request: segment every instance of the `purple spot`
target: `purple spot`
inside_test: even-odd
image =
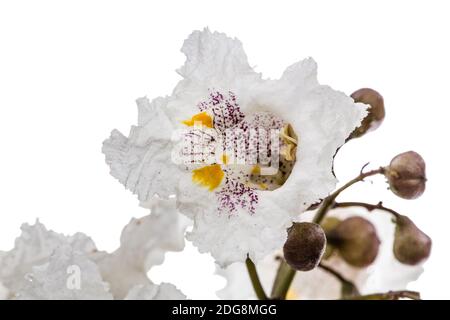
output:
[[[238,209],[245,209],[248,213],[253,214],[256,212],[256,208],[258,201],[258,195],[255,189],[246,186],[242,183],[238,181],[227,177],[224,187],[220,191],[216,192],[219,202],[219,207],[218,209],[219,213],[227,212],[229,215],[236,213]]]
[[[221,132],[225,131],[227,129],[234,127],[244,119],[245,115],[241,110],[236,100],[236,96],[230,90],[226,97],[221,93],[216,91],[211,91],[208,100],[199,103],[198,106],[201,111],[210,110],[213,114],[213,125],[215,129]]]

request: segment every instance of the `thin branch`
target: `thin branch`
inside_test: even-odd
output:
[[[246,266],[255,292],[258,299],[261,300],[266,300],[268,299],[263,288],[258,275],[255,264],[252,261],[249,257],[247,257],[246,262]]]
[[[338,208],[353,207],[357,206],[358,207],[362,207],[368,210],[369,211],[377,210],[382,210],[388,212],[394,216],[396,218],[400,216],[400,214],[392,209],[385,207],[381,201],[376,205],[362,202],[338,202],[340,203],[335,202],[332,206],[332,208]]]
[[[281,260],[273,286],[271,294],[271,299],[284,300],[286,297],[287,293],[294,278],[297,271],[293,269],[284,261],[286,260],[282,259]]]
[[[362,181],[367,177],[375,175],[384,173],[385,170],[382,166],[378,169],[369,171],[365,173],[362,172],[365,166],[364,166],[359,175],[345,184],[330,195],[324,199],[322,205],[317,212],[312,222],[319,224],[323,219],[328,211],[334,203],[335,200],[339,194],[354,184],[358,182]]]
[[[321,263],[320,262],[319,267],[322,269],[327,272],[331,274],[335,277],[341,282],[346,283],[351,283],[351,281],[349,281],[346,279],[339,273],[333,269]]]
[[[366,295],[352,297],[343,299],[344,300],[398,300],[402,298],[405,298],[413,300],[420,300],[420,294],[419,292],[411,291],[403,290],[405,291],[391,291],[384,293],[378,293]]]
[[[343,277],[340,273],[333,269],[321,263],[317,266],[330,274],[340,281],[341,285],[341,296],[342,298],[346,298],[351,297],[356,295],[359,296],[360,294],[358,289],[354,283],[350,281]]]

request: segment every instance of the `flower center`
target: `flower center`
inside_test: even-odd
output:
[[[271,148],[267,153],[272,153],[270,161],[267,165],[263,165],[257,164],[253,166],[248,178],[249,182],[257,189],[262,190],[274,190],[282,186],[287,180],[291,173],[295,163],[298,140],[297,136],[290,124],[284,124],[281,130],[277,130],[279,139],[278,138],[279,147],[273,149],[269,142],[268,145],[261,148]]]
[[[184,133],[182,153],[186,168],[192,172],[192,181],[196,184],[215,192],[218,198],[219,206],[219,211],[235,212],[242,209],[251,213],[255,212],[259,197],[257,190],[271,191],[281,187],[288,179],[295,164],[299,139],[292,126],[274,114],[267,112],[257,112],[246,115],[242,112],[233,93],[223,94],[216,92],[211,92],[209,99],[199,104],[200,112],[181,122],[188,127]]]

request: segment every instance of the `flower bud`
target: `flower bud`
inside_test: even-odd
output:
[[[309,271],[315,268],[319,263],[324,252],[326,244],[326,237],[324,232],[318,224],[306,222],[302,222],[300,223],[294,223],[292,227],[288,229],[288,236],[283,248],[284,257],[286,261],[293,269],[301,271]]]
[[[385,171],[385,176],[387,177],[391,190],[398,196],[405,199],[415,199],[422,195],[425,189],[426,180],[425,167],[425,163],[422,157],[417,153],[413,151],[402,153],[393,158],[390,164]]]
[[[363,88],[358,90],[351,94],[351,96],[355,102],[359,102],[364,103],[370,105],[367,116],[363,119],[360,126],[354,130],[354,131],[349,138],[355,138],[360,137],[367,132],[372,131],[379,127],[384,119],[385,115],[384,101],[382,96],[376,91],[372,89],[368,88]]]
[[[343,221],[333,230],[327,234],[328,241],[337,248],[341,257],[349,264],[356,267],[365,267],[373,263],[378,254],[380,242],[375,229],[372,223],[365,219],[360,217],[351,217]]]
[[[393,249],[395,257],[402,263],[410,265],[415,265],[429,257],[431,250],[432,240],[415,225],[407,216],[397,216],[394,244],[394,248]]]

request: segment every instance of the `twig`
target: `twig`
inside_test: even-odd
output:
[[[246,266],[255,292],[258,299],[261,300],[266,300],[268,299],[263,288],[258,275],[257,272],[255,264],[252,261],[249,257],[247,257],[246,262]]]
[[[340,203],[335,202],[332,206],[332,208],[337,208],[354,207],[356,206],[365,208],[369,211],[377,210],[382,210],[388,212],[394,216],[396,218],[400,216],[400,214],[392,209],[385,207],[381,201],[376,205],[362,202],[338,202]]]
[[[335,200],[340,193],[356,183],[362,181],[367,177],[375,175],[384,173],[385,170],[382,166],[378,169],[369,171],[365,173],[362,172],[365,166],[364,166],[359,175],[355,178],[351,180],[338,189],[326,198],[323,201],[322,205],[317,212],[312,222],[319,224],[323,219],[330,208],[334,203]]]
[[[420,294],[419,292],[411,291],[403,290],[405,291],[390,291],[386,293],[378,293],[366,295],[352,297],[343,299],[344,300],[398,300],[402,298],[405,298],[413,300],[420,300]]]
[[[354,283],[350,281],[343,277],[340,273],[333,269],[321,263],[320,262],[319,267],[320,268],[332,275],[338,280],[341,282],[342,289],[341,292],[342,297],[345,298],[356,295],[360,295],[359,291]]]
[[[321,263],[320,262],[319,267],[322,269],[327,272],[331,274],[335,277],[341,282],[348,283],[352,283],[352,282],[346,279],[339,273],[333,269]]]

